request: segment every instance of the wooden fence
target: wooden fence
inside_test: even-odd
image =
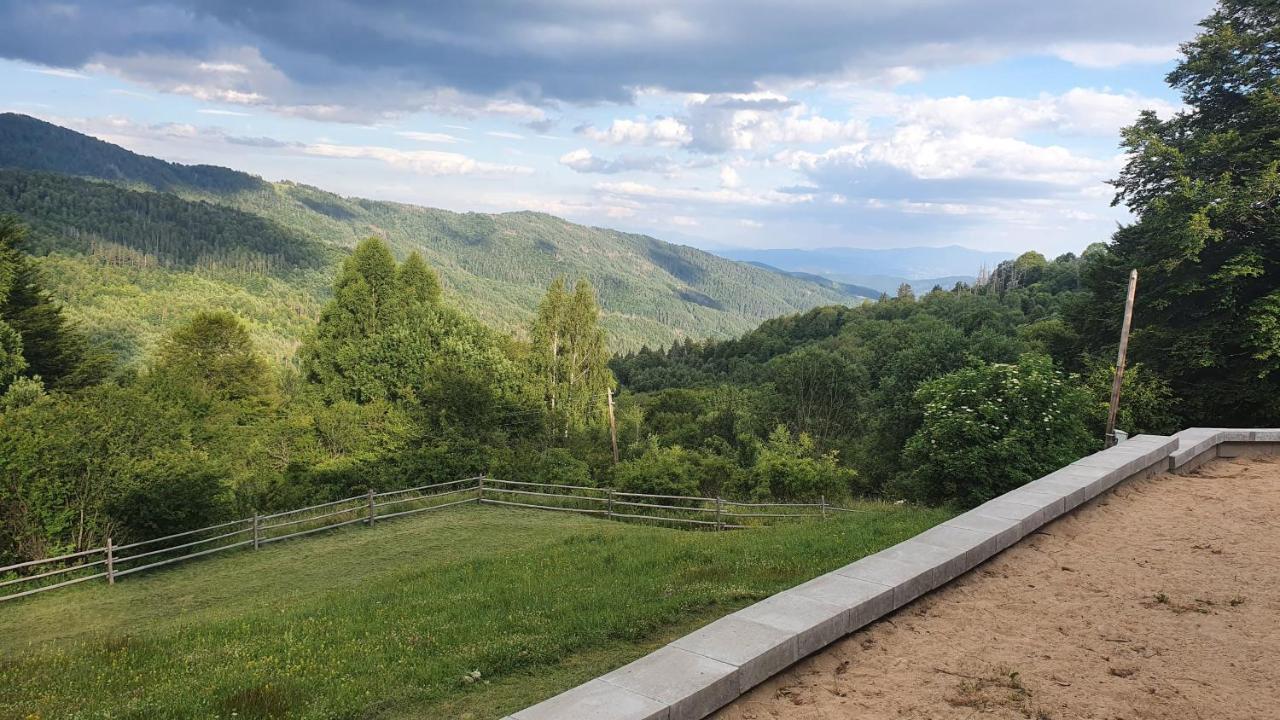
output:
[[[236,548],[258,548],[267,544],[358,523],[372,526],[378,521],[470,503],[588,514],[611,520],[653,523],[700,530],[745,529],[782,521],[823,519],[836,513],[864,511],[828,505],[823,497],[818,503],[745,503],[705,497],[628,493],[605,488],[511,481],[481,476],[393,491],[368,493],[288,511],[254,516],[146,540],[115,546],[109,537],[103,547],[0,567],[0,602],[103,578],[110,584],[124,576]]]

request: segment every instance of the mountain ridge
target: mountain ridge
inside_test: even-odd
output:
[[[557,276],[584,277],[595,285],[614,350],[667,344],[683,338],[729,337],[751,330],[763,320],[823,305],[857,303],[864,300],[828,283],[816,283],[644,235],[581,225],[548,214],[523,211],[495,214],[461,213],[414,205],[342,196],[295,181],[270,182],[244,172],[217,166],[183,165],[149,157],[29,116],[0,113],[0,167],[34,177],[41,173],[107,184],[134,192],[141,224],[172,229],[166,242],[174,248],[183,241],[180,217],[200,213],[238,213],[256,217],[283,231],[278,241],[321,246],[341,254],[369,235],[384,237],[400,257],[416,251],[436,268],[457,304],[497,329],[518,334],[531,318],[545,287]],[[15,212],[40,230],[40,251],[66,256],[78,262],[89,258],[74,221],[90,209],[111,214],[120,207],[112,192],[64,184],[58,192],[43,199],[44,208],[20,207],[13,197],[3,210]],[[181,268],[161,268],[147,244],[127,233],[111,240],[143,254],[138,265],[155,264],[145,272],[189,272]],[[253,280],[223,273],[218,281],[232,283],[237,294]],[[316,304],[300,311],[312,314],[328,290],[308,289]],[[84,297],[75,288],[61,288],[61,297]],[[71,274],[92,275],[93,263]],[[223,246],[219,252],[234,255],[236,248]]]

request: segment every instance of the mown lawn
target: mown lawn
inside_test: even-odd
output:
[[[945,519],[946,511],[871,505],[872,512],[789,526],[715,534],[644,527],[562,514],[471,506],[367,528],[357,527],[123,579],[114,588],[96,584],[0,604],[0,718],[497,718],[646,653],[650,649],[730,611],[917,533]],[[478,670],[479,681],[463,679]]]

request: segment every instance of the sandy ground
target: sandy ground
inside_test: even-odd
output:
[[[1218,460],[1185,477],[1168,475],[1125,484],[1057,521],[958,580],[791,667],[713,716],[721,720],[876,718],[963,718],[1248,720],[1280,718],[1280,458]]]

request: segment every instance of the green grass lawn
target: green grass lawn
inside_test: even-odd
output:
[[[497,718],[626,662],[716,617],[915,534],[947,517],[945,511],[873,505],[874,511],[817,522],[716,534],[638,526],[563,514],[469,506],[365,528],[361,526],[122,579],[116,586],[82,586],[0,605],[0,718]],[[463,681],[474,670],[479,681]]]

